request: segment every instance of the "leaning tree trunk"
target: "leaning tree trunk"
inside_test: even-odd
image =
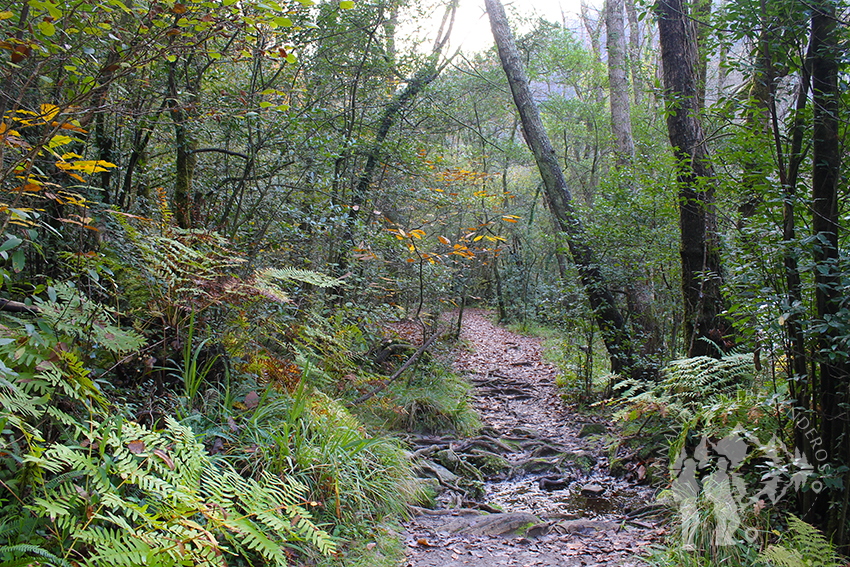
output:
[[[382,146],[394,125],[403,117],[403,112],[432,81],[437,78],[447,62],[440,63],[440,59],[451,35],[458,4],[454,1],[447,6],[430,55],[425,63],[408,82],[404,90],[397,94],[385,108],[373,143],[366,157],[366,163],[352,192],[350,205],[345,225],[343,238],[344,244],[337,259],[337,271],[343,275],[348,269],[348,254],[355,245],[356,224],[361,210],[367,201],[375,172],[381,157]],[[337,288],[339,300],[343,297]]]
[[[722,311],[721,276],[715,224],[713,173],[705,143],[705,139],[698,115],[699,107],[697,69],[698,59],[693,25],[681,0],[657,0],[658,22],[662,57],[665,94],[668,106],[667,124],[670,141],[679,164],[677,179],[679,190],[680,229],[680,249],[685,321],[685,343],[689,356],[710,355],[718,354],[712,343],[722,343],[722,336],[725,330],[720,317]]]
[[[571,196],[551,142],[543,126],[537,106],[532,97],[527,78],[501,2],[497,0],[485,0],[494,38],[498,47],[499,55],[511,89],[516,107],[519,113],[525,138],[534,156],[543,181],[547,199],[560,231],[564,234],[571,254],[575,262],[611,359],[612,372],[622,374],[626,373],[637,374],[641,373],[634,360],[632,346],[626,328],[624,319],[615,305],[614,299],[588,245],[584,228],[571,202]]]

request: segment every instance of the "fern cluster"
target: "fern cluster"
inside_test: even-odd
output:
[[[155,225],[143,223],[139,229],[125,217],[116,215],[132,248],[129,253],[137,258],[137,268],[146,287],[151,307],[168,323],[176,324],[189,312],[220,304],[232,304],[253,300],[265,300],[281,304],[290,300],[282,283],[297,282],[323,287],[338,285],[340,281],[314,271],[285,267],[270,267],[258,270],[245,269],[246,259],[237,251],[232,249],[227,239],[214,231],[183,229],[163,224]]]
[[[847,563],[837,552],[836,548],[818,529],[793,515],[788,515],[788,532],[783,535],[783,541],[776,545],[770,545],[766,551],[760,555],[760,560],[776,567],[808,567],[812,566],[825,567],[841,567]]]
[[[287,565],[289,556],[300,552],[328,554],[335,550],[335,541],[311,520],[306,486],[285,474],[261,473],[249,479],[241,475],[225,460],[210,456],[192,430],[167,417],[165,430],[154,431],[110,413],[106,399],[77,355],[45,331],[25,328],[0,327],[6,336],[0,338],[0,403],[0,482],[4,491],[0,502],[0,562],[5,566],[38,562],[55,565],[221,565],[239,558],[246,564]]]
[[[86,435],[79,448],[55,443],[39,456],[29,455],[26,460],[57,477],[34,498],[28,508],[50,518],[51,531],[61,536],[63,557],[91,565],[142,565],[154,558],[157,565],[223,565],[223,556],[261,557],[265,564],[287,565],[285,550],[306,542],[325,554],[334,550],[334,541],[312,522],[304,506],[305,486],[291,479],[264,474],[258,480],[241,477],[226,461],[212,459],[190,429],[169,418],[164,431],[154,432],[132,422],[106,421]],[[73,476],[63,475],[63,471],[75,471]]]
[[[659,416],[683,424],[710,419],[708,408],[712,407],[712,401],[722,402],[734,414],[738,399],[752,383],[755,370],[752,356],[745,354],[731,354],[718,359],[703,356],[672,361],[665,367],[662,380],[656,383],[630,378],[626,378],[619,382],[620,406],[615,418],[632,421],[647,416]]]

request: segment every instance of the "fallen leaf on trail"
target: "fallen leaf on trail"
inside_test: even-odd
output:
[[[248,409],[252,409],[256,408],[259,404],[260,398],[256,391],[250,391],[246,396],[244,401],[245,405]]]

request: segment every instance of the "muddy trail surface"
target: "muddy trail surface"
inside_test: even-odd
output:
[[[416,509],[416,516],[406,524],[407,567],[571,566],[646,565],[639,560],[649,545],[660,541],[665,531],[655,516],[651,490],[624,478],[611,477],[605,444],[610,444],[609,423],[575,415],[559,398],[555,383],[557,369],[541,360],[540,340],[516,334],[491,323],[486,312],[472,310],[465,313],[462,337],[464,345],[455,355],[454,367],[474,384],[473,399],[484,427],[472,438],[421,436],[412,439],[415,456],[420,460],[422,476],[429,476],[439,493],[437,509]]]

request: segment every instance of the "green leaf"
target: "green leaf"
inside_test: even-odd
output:
[[[17,273],[23,270],[25,262],[25,257],[23,249],[19,249],[12,255],[12,264],[13,270]]]
[[[0,245],[0,251],[6,251],[14,248],[20,245],[24,241],[19,238],[10,234],[7,241]]]
[[[290,18],[284,17],[277,17],[273,20],[278,26],[283,27],[292,27],[292,22]]]
[[[42,21],[37,24],[37,26],[42,33],[47,36],[51,36],[55,35],[56,31],[55,27],[52,22]]]
[[[340,3],[340,9],[346,10],[351,9],[354,7],[354,1],[352,0],[341,0]]]

